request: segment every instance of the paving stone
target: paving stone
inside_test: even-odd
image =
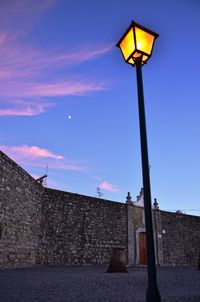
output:
[[[2,302],[95,302],[134,302],[144,302],[145,298],[147,283],[147,272],[146,267],[134,267],[128,269],[128,274],[115,273],[111,274],[106,272],[107,267],[81,267],[53,266],[42,266],[44,265],[26,268],[10,269],[0,269],[0,297]],[[183,267],[161,267],[157,268],[159,289],[162,297],[162,302],[200,302],[200,273],[196,267],[188,266]]]

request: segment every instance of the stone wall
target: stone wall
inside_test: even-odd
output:
[[[108,265],[113,248],[125,248],[130,264],[139,264],[139,233],[145,231],[144,211],[142,207],[133,206],[111,201],[65,192],[44,188],[19,166],[0,151],[0,265],[17,265],[41,263],[76,265]],[[173,213],[156,210],[153,214],[153,219],[156,259],[157,263],[170,265],[193,264],[197,265],[200,248],[200,217]]]
[[[61,264],[78,265],[108,265],[113,247],[118,247],[127,249],[127,208],[125,204],[118,203],[76,194],[58,191],[46,188],[43,203],[40,240],[38,252],[37,263]]]
[[[39,228],[41,217],[41,196],[43,189],[33,178],[3,153],[0,150],[0,265],[34,264],[36,260],[36,255],[37,249]]]
[[[165,264],[175,265],[192,264],[197,265],[198,261],[198,256],[200,252],[200,217],[161,211],[162,240],[163,250],[163,256]]]

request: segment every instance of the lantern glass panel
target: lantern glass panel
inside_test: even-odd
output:
[[[142,56],[142,54],[140,52],[136,51],[133,56],[134,58],[138,58]]]
[[[135,49],[134,37],[133,33],[133,29],[132,27],[121,42],[120,44],[120,48],[124,56],[124,57],[126,61],[131,54],[132,54]]]
[[[142,60],[144,63],[147,59],[148,60],[149,57],[144,55],[143,55]]]
[[[141,51],[146,53],[150,55],[151,55],[151,53],[155,37],[155,36],[137,27],[135,27],[136,41],[137,46],[137,50],[141,50]]]
[[[134,65],[135,63],[133,59],[131,57],[128,61],[129,64]]]

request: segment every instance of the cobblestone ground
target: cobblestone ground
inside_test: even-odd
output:
[[[128,273],[105,273],[106,268],[98,267],[77,267],[57,266],[53,267],[49,266],[37,266],[28,268],[0,269],[0,302],[59,302],[104,302],[108,301],[121,302],[144,302],[147,284],[147,272],[145,267],[141,267],[129,268]],[[194,267],[163,267],[158,269],[158,279],[159,289],[161,294],[162,302],[200,302],[200,272]]]

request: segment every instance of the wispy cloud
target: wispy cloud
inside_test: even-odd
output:
[[[44,50],[39,48],[28,45],[24,45],[20,40],[18,36],[13,35],[8,32],[0,32],[0,58],[1,56],[0,65],[1,69],[0,73],[0,77],[6,79],[6,80],[15,78],[16,80],[21,78],[26,79],[25,84],[28,78],[25,78],[28,76],[32,79],[40,78],[41,79],[48,78],[52,75],[54,71],[57,71],[69,65],[75,65],[91,60],[95,59],[105,54],[111,50],[113,46],[111,45],[100,44],[95,46],[93,45],[81,45],[75,48],[74,47],[66,50],[64,46],[62,47],[62,51],[55,48],[54,50],[48,49]],[[47,73],[49,70],[51,74]]]
[[[107,88],[108,82],[101,80],[79,75],[72,79],[72,68],[70,68],[70,79],[69,79],[67,67],[72,66],[95,59],[109,52],[114,47],[110,44],[100,43],[97,45],[80,45],[76,47],[71,47],[64,45],[50,49],[43,49],[35,45],[25,44],[24,33],[22,34],[19,30],[14,32],[9,26],[2,26],[3,23],[1,19],[0,24],[0,116],[29,116],[41,114],[50,108],[44,103],[51,102],[51,97],[61,97],[71,95],[83,95],[103,90]],[[32,1],[30,0],[13,1],[11,2],[2,1],[4,4],[0,3],[0,17],[5,18],[10,16],[10,20],[15,19],[16,23],[29,15],[34,15],[36,18],[37,12],[45,12],[57,2],[54,0],[38,0]],[[37,105],[42,102],[42,106]]]
[[[109,191],[115,193],[120,193],[120,190],[117,186],[107,182],[108,181],[102,181],[104,182],[100,183],[98,187],[104,190]]]
[[[38,17],[37,18],[44,13],[54,6],[59,3],[59,0],[26,0],[14,1],[16,0],[9,1],[3,0],[1,1],[0,2],[0,19],[2,24],[8,28],[13,26],[14,23],[15,27],[16,30],[16,27],[21,27],[27,30],[27,27],[32,27],[35,22],[37,22],[36,20],[36,16]]]
[[[68,170],[80,172],[85,172],[90,169],[89,168],[89,167],[79,165],[75,160],[73,164],[71,160],[67,160],[65,157],[62,162],[61,162],[54,160],[55,161],[49,160],[41,163],[38,161],[39,162],[34,161],[30,162],[31,161],[27,162],[23,161],[22,164],[23,165],[25,165],[31,167],[31,166],[35,167],[44,168],[48,165],[48,166],[50,169],[63,170]]]
[[[1,145],[0,150],[4,152],[15,161],[19,163],[21,166],[26,167],[37,167],[44,168],[48,165],[50,169],[78,171],[83,172],[88,170],[88,167],[81,165],[76,161],[67,159],[62,155],[54,153],[44,148],[43,148],[36,146],[29,146],[25,145],[19,146],[9,146]]]
[[[33,104],[29,101],[26,102],[28,103],[18,103],[18,105],[16,101],[15,107],[8,108],[4,109],[0,109],[0,116],[31,116],[38,115],[45,112],[47,108],[51,107],[47,104]],[[16,106],[17,105],[19,106]]]
[[[25,83],[22,86],[21,83],[15,83],[12,87],[13,89],[9,91],[8,87],[2,87],[1,86],[2,90],[0,94],[6,97],[12,98],[13,102],[19,104],[18,99],[21,97],[23,101],[21,103],[25,104],[25,98],[30,98],[26,101],[29,103],[32,99],[32,106],[33,104],[33,98],[36,98],[41,101],[38,97],[52,97],[56,96],[79,95],[84,95],[96,91],[105,90],[104,84],[100,82],[96,83],[91,80],[91,82],[81,81],[69,81],[65,81],[56,83],[57,82],[44,84],[36,83]],[[44,103],[44,99],[43,100]]]
[[[4,16],[6,18],[7,16],[14,17],[20,17],[24,15],[29,14],[33,15],[35,13],[41,12],[45,11],[54,5],[58,3],[58,0],[27,0],[13,1],[9,1],[3,0],[5,1],[1,1],[0,6],[1,10],[0,15]]]
[[[27,158],[31,159],[42,158],[48,158],[59,159],[63,159],[63,156],[55,154],[51,152],[46,149],[37,147],[38,146],[31,146],[24,145],[20,146],[0,146],[0,149],[15,157],[19,159]]]

